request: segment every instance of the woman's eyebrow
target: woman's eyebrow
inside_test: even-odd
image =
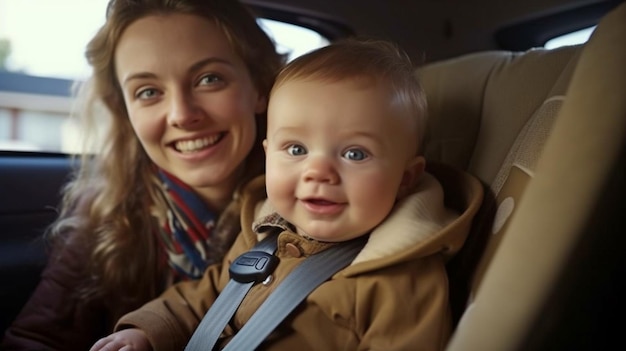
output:
[[[232,62],[229,60],[219,57],[210,57],[200,60],[190,66],[189,71],[192,71],[191,72],[199,70],[208,65],[213,64],[221,64],[226,65],[232,67],[234,66]]]
[[[139,79],[156,78],[157,76],[156,74],[148,72],[136,72],[138,73],[134,73],[127,76],[122,79],[121,84],[123,86],[127,84],[129,82],[133,80]]]
[[[211,64],[221,64],[233,67],[233,64],[228,60],[222,58],[216,57],[209,57],[198,61],[191,65],[188,71],[193,72],[200,70],[204,67]],[[138,73],[133,73],[125,77],[122,81],[122,85],[124,85],[130,81],[137,79],[142,79],[155,78],[158,76],[151,72],[136,72]]]

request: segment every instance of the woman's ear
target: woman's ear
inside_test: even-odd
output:
[[[400,199],[407,195],[411,193],[411,192],[419,182],[420,177],[424,172],[426,164],[426,159],[422,156],[416,156],[408,162],[403,174],[401,182],[398,190],[397,199]]]
[[[267,139],[264,139],[262,143],[263,147],[264,150],[267,155],[267,147],[268,143]]]

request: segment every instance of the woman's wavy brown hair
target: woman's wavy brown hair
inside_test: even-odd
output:
[[[73,178],[65,187],[61,213],[57,221],[49,228],[48,237],[56,243],[58,238],[81,240],[90,251],[86,274],[90,279],[80,290],[84,297],[102,296],[131,299],[120,303],[141,303],[159,293],[162,274],[159,270],[158,249],[154,233],[157,229],[154,215],[161,215],[166,211],[155,190],[152,162],[142,148],[131,126],[114,66],[114,52],[123,32],[132,22],[149,15],[166,15],[174,13],[194,14],[214,21],[226,36],[235,52],[243,59],[259,93],[267,97],[277,72],[285,60],[277,53],[273,42],[259,26],[251,12],[236,0],[112,0],[107,7],[105,23],[87,45],[86,56],[93,70],[91,78],[81,85],[77,97],[77,116],[85,130],[85,147],[97,151],[94,155],[82,154]],[[257,141],[248,159],[263,158],[260,140],[265,136],[266,119],[264,115],[257,118]],[[62,235],[70,232],[76,235]]]

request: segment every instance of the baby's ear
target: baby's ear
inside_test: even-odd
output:
[[[425,158],[422,156],[415,156],[413,159],[409,160],[403,174],[402,178],[398,192],[397,199],[400,199],[409,194],[415,187],[418,183],[421,176],[425,170],[426,162]]]

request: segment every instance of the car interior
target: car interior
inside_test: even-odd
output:
[[[626,229],[620,213],[624,207],[626,167],[626,5],[623,1],[562,0],[497,2],[485,0],[465,1],[371,1],[245,0],[259,16],[311,28],[332,40],[353,35],[382,37],[399,43],[417,63],[416,71],[427,94],[429,119],[425,155],[428,162],[448,164],[476,176],[485,186],[485,199],[462,251],[448,263],[451,304],[456,327],[446,350],[587,350],[608,349],[619,344],[626,291],[626,260],[620,249],[626,246]],[[56,215],[60,191],[76,161],[65,153],[0,151],[0,320],[0,332],[4,331],[29,296],[47,259],[41,234]],[[547,38],[597,24],[587,42],[551,49],[543,47]]]

